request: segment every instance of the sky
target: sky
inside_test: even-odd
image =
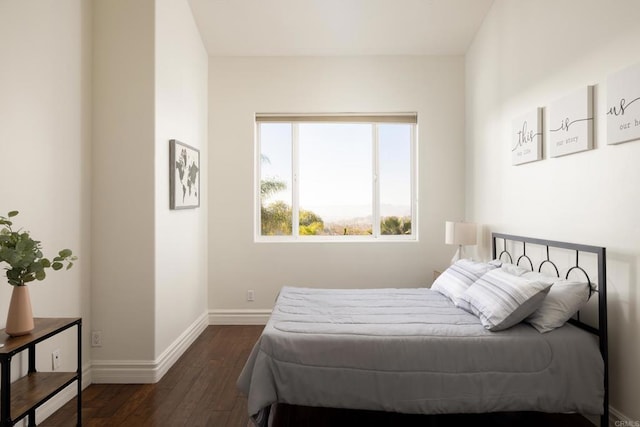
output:
[[[373,185],[373,149],[372,124],[355,124],[299,123],[299,193],[301,209],[311,210],[322,217],[325,222],[343,219],[367,217],[372,215]],[[411,215],[410,183],[411,143],[411,124],[382,124],[378,126],[381,215]],[[287,183],[287,189],[275,195],[269,201],[281,200],[291,205],[292,179],[292,125],[288,123],[261,123],[261,179],[276,179]]]

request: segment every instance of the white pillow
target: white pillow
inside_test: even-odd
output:
[[[445,270],[434,282],[431,287],[432,290],[435,290],[447,297],[457,305],[457,301],[465,290],[473,283],[481,277],[488,271],[496,268],[497,266],[481,262],[476,262],[466,259],[461,259]]]
[[[542,274],[533,272],[524,273],[523,277],[533,280],[552,282],[553,285],[538,309],[525,320],[537,329],[540,333],[545,333],[562,326],[579,310],[584,306],[589,299],[590,290],[587,282],[571,281],[555,277],[546,276]]]
[[[479,317],[485,328],[494,331],[504,330],[522,321],[539,308],[544,298],[549,291],[551,284],[532,280],[511,274],[502,269],[496,269],[488,272],[469,287],[459,298],[462,303],[466,302],[472,313]]]
[[[502,263],[500,267],[502,269],[508,273],[517,276],[521,276],[526,273],[531,272],[531,270],[513,264],[507,263]]]

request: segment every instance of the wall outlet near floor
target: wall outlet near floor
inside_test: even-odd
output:
[[[91,336],[91,346],[94,347],[101,347],[102,345],[102,338],[101,331],[92,331]]]
[[[254,290],[247,290],[247,301],[252,302],[253,302],[255,298],[255,294]]]
[[[52,367],[53,371],[56,371],[60,369],[61,365],[61,356],[60,349],[56,349],[51,353],[52,359]]]

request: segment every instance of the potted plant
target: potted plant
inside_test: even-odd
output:
[[[63,268],[70,269],[77,258],[70,249],[64,249],[58,252],[58,256],[54,257],[52,261],[43,256],[40,241],[32,239],[28,231],[14,230],[12,218],[18,215],[19,211],[11,211],[6,216],[0,216],[0,264],[6,263],[6,274],[9,284],[13,286],[13,290],[6,323],[6,333],[12,336],[24,335],[30,333],[34,327],[32,312],[27,283],[37,280],[41,281],[45,279],[47,269],[59,270]]]

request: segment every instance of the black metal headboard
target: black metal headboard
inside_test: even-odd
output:
[[[542,267],[547,263],[555,269],[556,275],[560,276],[558,268],[554,262],[549,258],[549,248],[557,248],[575,252],[575,264],[568,269],[566,277],[576,269],[587,277],[591,291],[598,293],[598,318],[595,327],[580,320],[580,313],[568,321],[574,325],[598,336],[600,350],[604,363],[604,411],[601,417],[601,426],[608,426],[609,422],[608,363],[607,305],[606,282],[606,248],[594,246],[555,241],[497,233],[492,233],[492,251],[493,259],[502,259],[505,255],[511,263],[518,265],[525,261],[531,270],[535,270],[533,262],[527,254],[527,245],[536,245],[546,248],[546,257],[538,265],[537,271],[541,271]],[[597,263],[597,283],[593,283],[590,276],[579,263],[581,253],[588,253],[595,254]],[[523,244],[518,249],[520,255],[516,260],[509,251],[507,242],[519,242]],[[502,240],[502,251],[498,254],[497,243]],[[513,244],[513,251],[517,250]]]

